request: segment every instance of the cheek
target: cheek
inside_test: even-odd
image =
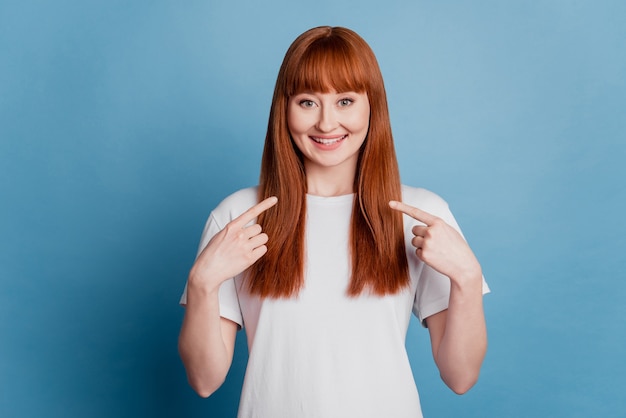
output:
[[[287,126],[290,133],[294,130],[294,117],[292,109],[290,105],[287,110]]]
[[[355,113],[349,122],[351,127],[355,131],[359,131],[368,130],[369,126],[369,122],[370,116],[368,109],[361,112]]]
[[[363,106],[359,107],[358,112],[354,112],[353,123],[356,128],[357,126],[361,129],[367,129],[369,126],[370,116],[370,112],[371,114],[369,103],[366,102]]]
[[[288,129],[292,136],[306,131],[308,127],[306,117],[302,113],[297,110],[299,109],[294,109],[290,107],[287,112],[287,123]]]

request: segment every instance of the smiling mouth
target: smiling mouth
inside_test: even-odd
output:
[[[348,135],[347,134],[340,137],[329,139],[328,138],[310,137],[314,142],[325,145],[332,145],[341,141],[345,139]]]

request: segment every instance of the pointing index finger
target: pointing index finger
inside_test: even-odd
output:
[[[415,207],[406,204],[402,202],[394,201],[393,200],[389,202],[389,206],[393,209],[401,212],[411,217],[412,218],[421,222],[428,226],[432,224],[436,221],[437,217],[429,213]]]
[[[258,217],[259,215],[275,205],[278,201],[277,197],[272,196],[265,199],[254,206],[250,208],[238,217],[237,216],[236,221],[241,223],[244,225]]]

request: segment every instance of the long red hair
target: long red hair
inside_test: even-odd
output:
[[[247,277],[251,293],[266,297],[295,297],[304,284],[306,200],[306,175],[301,154],[290,138],[286,116],[289,97],[305,91],[322,92],[367,92],[370,106],[370,121],[368,134],[360,152],[354,183],[355,199],[351,220],[350,245],[352,275],[347,294],[355,297],[365,290],[377,295],[394,294],[409,284],[402,215],[388,207],[389,200],[401,200],[401,184],[393,142],[383,79],[373,51],[361,37],[349,29],[338,27],[317,27],[309,30],[298,37],[289,48],[279,71],[273,97],[261,165],[259,199],[276,195],[280,200],[275,207],[261,215],[258,221],[270,238],[267,253],[249,269]]]

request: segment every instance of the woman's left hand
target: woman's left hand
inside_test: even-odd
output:
[[[429,213],[401,202],[393,201],[388,203],[392,209],[399,211],[424,224],[415,226],[411,229],[414,235],[412,241],[417,257],[434,269],[447,276],[454,282],[460,285],[482,277],[481,267],[469,246],[461,234],[442,219]]]

